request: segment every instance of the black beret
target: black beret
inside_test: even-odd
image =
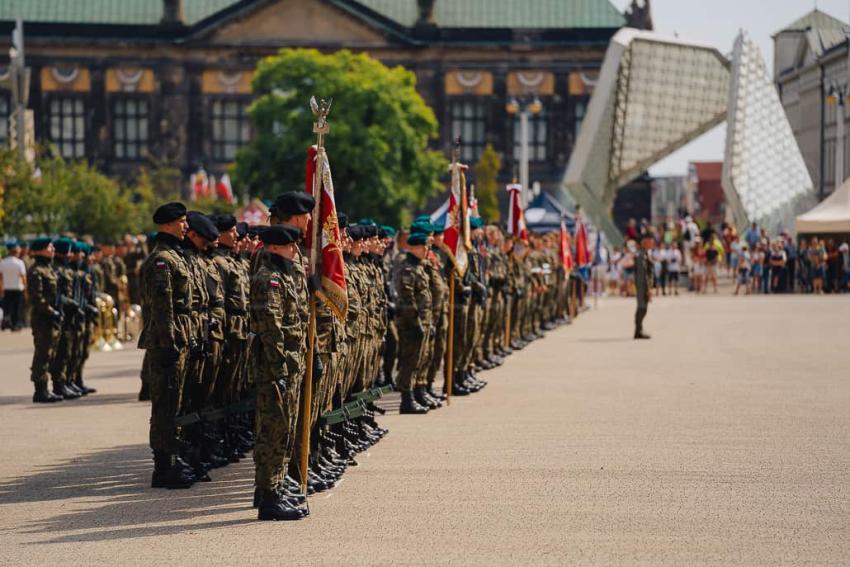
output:
[[[60,238],[54,242],[54,251],[58,254],[62,255],[69,254],[73,247],[73,240],[66,238]]]
[[[187,212],[185,205],[179,202],[171,202],[157,208],[153,216],[153,222],[158,225],[166,224],[174,221],[182,217],[186,216]]]
[[[387,233],[383,227],[379,225],[378,230],[378,237],[382,239],[388,238],[387,237]]]
[[[252,237],[256,237],[269,226],[265,225],[250,225],[247,230],[247,234]]]
[[[214,223],[204,214],[196,211],[193,211],[186,214],[189,228],[208,241],[213,241],[219,236],[219,232]]]
[[[362,225],[364,229],[364,238],[376,237],[379,233],[377,225],[373,224],[371,225]]]
[[[244,222],[238,222],[236,225],[238,239],[242,239],[248,234],[249,228],[248,223]]]
[[[344,213],[338,213],[337,215],[339,228],[342,229],[346,228],[348,225],[348,218],[346,214]]]
[[[349,236],[352,240],[357,241],[364,239],[364,231],[362,225],[352,225],[347,227],[347,229]]]
[[[312,195],[304,192],[289,191],[280,195],[275,200],[272,209],[278,214],[284,214],[293,215],[309,213],[313,211],[315,204],[315,200]]]
[[[264,244],[275,245],[283,245],[297,242],[302,237],[302,231],[298,228],[288,224],[277,224],[265,228],[259,236]]]
[[[231,214],[221,214],[219,215],[211,215],[211,219],[212,221],[220,232],[227,231],[233,228],[237,225],[237,220],[235,216]]]

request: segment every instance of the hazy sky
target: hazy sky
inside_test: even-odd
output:
[[[652,14],[656,33],[671,36],[677,34],[679,38],[715,46],[723,53],[730,52],[739,29],[743,29],[759,46],[771,73],[773,66],[773,43],[770,36],[816,7],[827,13],[846,22],[850,19],[850,0],[651,0]],[[721,125],[652,167],[649,171],[654,175],[686,175],[688,161],[695,160],[722,160],[725,137],[725,125]],[[623,10],[630,4],[632,0],[611,0],[616,7]]]

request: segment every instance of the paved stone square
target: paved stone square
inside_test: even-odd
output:
[[[526,564],[669,565],[847,565],[850,557],[850,300],[844,296],[684,296],[653,301],[646,325],[652,341],[631,340],[633,301],[606,298],[572,325],[560,328],[482,376],[491,383],[484,391],[424,417],[389,414],[380,420],[392,432],[353,467],[335,490],[310,499],[312,516],[298,523],[258,523],[250,506],[253,474],[251,460],[212,472],[214,482],[183,491],[150,490],[150,453],[147,447],[148,404],[136,402],[140,350],[93,354],[87,377],[99,394],[53,407],[31,405],[29,336],[0,334],[0,565],[240,565],[415,564],[508,565]]]

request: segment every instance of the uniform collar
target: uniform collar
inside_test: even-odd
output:
[[[294,269],[294,265],[293,261],[279,255],[269,253],[268,257],[271,264],[279,269],[284,273],[288,275],[292,274]]]

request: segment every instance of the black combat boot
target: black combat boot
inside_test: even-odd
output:
[[[260,489],[258,496],[258,519],[262,521],[288,521],[299,520],[304,517],[304,512],[291,506],[286,496],[276,490]]]
[[[151,488],[184,489],[191,487],[195,480],[194,476],[186,469],[182,466],[178,459],[167,453],[155,451],[154,454],[154,471],[152,477],[151,484]]]
[[[35,384],[35,391],[33,397],[33,403],[54,403],[63,401],[63,397],[52,393],[48,390],[47,383]]]
[[[470,394],[470,390],[465,387],[463,383],[463,372],[457,371],[454,375],[452,382],[452,392],[451,392],[453,396],[466,396]]]
[[[424,414],[428,413],[429,409],[427,406],[420,405],[415,399],[413,393],[410,391],[401,391],[401,402],[399,412],[401,414]]]
[[[64,382],[54,382],[53,387],[54,394],[59,395],[65,400],[78,399],[80,395],[68,388]]]
[[[436,400],[441,401],[445,401],[447,397],[444,393],[437,393],[434,389],[433,383],[430,383],[427,388],[426,391],[428,395]]]
[[[414,398],[416,402],[423,406],[427,407],[432,410],[442,407],[442,404],[437,400],[429,396],[425,387],[423,386],[417,386],[414,390]]]
[[[92,388],[85,385],[81,377],[75,378],[75,384],[78,390],[81,390],[83,393],[83,395],[93,394],[97,392],[96,388]]]

